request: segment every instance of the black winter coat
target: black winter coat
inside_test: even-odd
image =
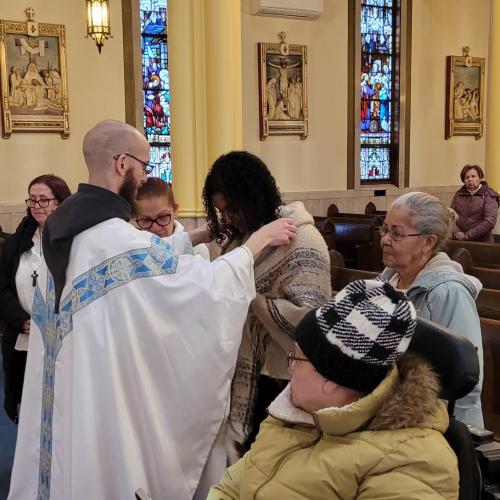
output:
[[[18,299],[15,278],[19,264],[21,255],[33,246],[33,236],[38,226],[35,220],[30,216],[26,216],[19,225],[14,234],[5,241],[0,259],[0,319],[6,323],[7,328],[2,337],[2,353],[5,376],[5,391],[4,408],[7,414],[16,423],[18,418],[17,406],[21,401],[22,389],[26,359],[26,352],[16,351],[14,347],[16,342],[18,333],[22,331],[23,322],[31,318],[22,307]]]

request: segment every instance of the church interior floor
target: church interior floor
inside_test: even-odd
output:
[[[6,415],[3,409],[4,377],[2,368],[0,370],[0,393],[2,404],[0,408],[0,500],[6,500],[8,493],[12,466],[14,454],[17,428]]]

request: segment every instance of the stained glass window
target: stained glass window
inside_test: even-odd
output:
[[[361,24],[360,28],[361,42],[360,95],[360,180],[364,183],[375,181],[391,182],[396,169],[397,157],[397,127],[396,104],[398,100],[398,86],[395,76],[397,72],[396,63],[398,59],[397,50],[399,46],[395,37],[399,32],[397,24],[399,20],[398,11],[398,0],[361,0]]]
[[[168,63],[168,25],[167,0],[140,0],[141,39],[143,79],[144,125],[145,134],[151,146],[150,162],[156,166],[151,176],[159,177],[169,182],[172,182],[170,132],[170,93]]]

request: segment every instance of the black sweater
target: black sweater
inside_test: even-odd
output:
[[[25,311],[19,303],[15,281],[15,278],[19,264],[21,255],[33,246],[33,236],[38,226],[35,220],[31,216],[26,216],[21,222],[13,235],[5,241],[0,259],[0,317],[7,325],[6,335],[16,335],[22,331],[22,323],[30,318],[29,314]]]

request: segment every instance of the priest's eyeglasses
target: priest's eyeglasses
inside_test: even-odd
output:
[[[28,208],[35,208],[37,204],[38,204],[40,208],[47,208],[49,205],[51,201],[56,200],[56,198],[42,198],[38,200],[29,198],[25,200],[25,202]]]
[[[287,353],[287,355],[288,369],[291,374],[293,367],[296,361],[304,361],[309,362],[309,360],[308,359],[296,356],[294,352],[292,351],[291,351]]]
[[[389,229],[387,225],[384,224],[377,229],[381,237],[385,236],[385,235],[389,234],[390,238],[395,241],[402,241],[405,237],[426,235],[425,234],[427,233],[419,233],[405,234],[393,229]]]
[[[170,223],[172,216],[169,212],[168,214],[161,214],[157,217],[153,219],[149,218],[136,219],[137,225],[142,229],[149,230],[156,221],[157,226],[158,225],[162,227],[166,227]]]
[[[121,153],[114,156],[113,155],[113,159],[117,160],[122,154],[131,158],[132,158],[137,161],[143,166],[144,172],[148,175],[152,173],[155,167],[155,166],[147,162],[143,161],[129,153]]]

